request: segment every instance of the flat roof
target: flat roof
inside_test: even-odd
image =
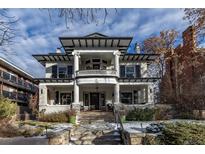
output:
[[[65,62],[71,61],[71,60],[73,57],[73,55],[64,53],[52,53],[48,54],[40,54],[32,55],[34,58],[44,66],[46,62],[52,62],[67,61]]]
[[[116,49],[124,51],[129,47],[132,40],[132,37],[111,37],[98,33],[93,33],[82,37],[59,37],[60,43],[61,41],[62,46],[66,52],[70,52],[75,49],[79,49],[81,50],[86,49],[84,50],[93,49],[104,49],[109,50],[107,49],[113,50],[111,49]]]
[[[10,70],[16,73],[17,74],[22,76],[28,79],[32,80],[35,78],[33,76],[17,66],[11,62],[2,57],[0,57],[0,66],[1,64],[4,68],[5,67]]]

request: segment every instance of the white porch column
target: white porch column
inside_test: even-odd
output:
[[[114,51],[113,55],[114,53],[114,67],[116,71],[117,76],[119,77],[120,72],[119,71],[119,57],[121,53],[118,51]]]
[[[154,90],[153,85],[148,85],[147,91],[148,97],[148,103],[154,103]]]
[[[76,74],[79,69],[79,53],[75,51],[71,53],[74,55],[74,77],[76,77]],[[75,78],[74,83],[74,100],[73,104],[79,104],[79,87]]]
[[[119,104],[120,102],[120,87],[118,82],[116,85],[115,83],[114,92],[114,102],[115,104]]]

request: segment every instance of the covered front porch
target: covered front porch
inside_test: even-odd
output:
[[[79,85],[79,95],[75,95],[75,90],[73,85],[43,85],[40,92],[39,109],[42,110],[46,110],[46,113],[56,112],[63,111],[71,109],[76,102],[74,97],[77,96],[79,101],[77,102],[79,105],[81,110],[87,111],[90,110],[99,110],[106,111],[110,110],[114,103],[122,103],[125,105],[133,105],[148,104],[153,103],[153,90],[152,85],[147,84],[139,85],[126,85],[117,84],[119,85],[113,84],[88,84],[84,85]]]

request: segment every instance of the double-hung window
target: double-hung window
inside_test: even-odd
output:
[[[67,67],[65,66],[62,66],[58,67],[58,74],[59,78],[66,78],[67,72]]]
[[[135,74],[135,67],[133,66],[127,66],[126,69],[126,77],[130,78],[134,78]]]
[[[121,92],[121,102],[125,104],[132,104],[132,92]]]

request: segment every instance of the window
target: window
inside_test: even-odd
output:
[[[67,68],[65,67],[59,67],[58,70],[58,74],[59,78],[66,78],[67,70]]]
[[[19,79],[18,78],[18,83],[19,85],[23,85],[23,80]]]
[[[102,60],[103,63],[107,64],[107,61],[106,60]]]
[[[92,62],[100,62],[100,59],[93,59]]]
[[[135,77],[134,76],[134,71],[135,73],[134,68],[134,66],[127,66],[126,69],[126,77],[131,78]]]
[[[16,83],[17,79],[14,75],[11,75],[11,81],[15,83]]]
[[[10,74],[5,72],[3,72],[3,77],[4,79],[9,80],[10,78]]]
[[[93,69],[100,69],[100,64],[93,64]]]
[[[122,92],[121,95],[121,102],[125,104],[132,104],[132,93],[130,92]]]
[[[60,104],[63,105],[70,105],[72,102],[72,93],[64,92],[62,93],[60,93]]]
[[[90,63],[90,60],[88,60],[85,62],[86,64]]]

